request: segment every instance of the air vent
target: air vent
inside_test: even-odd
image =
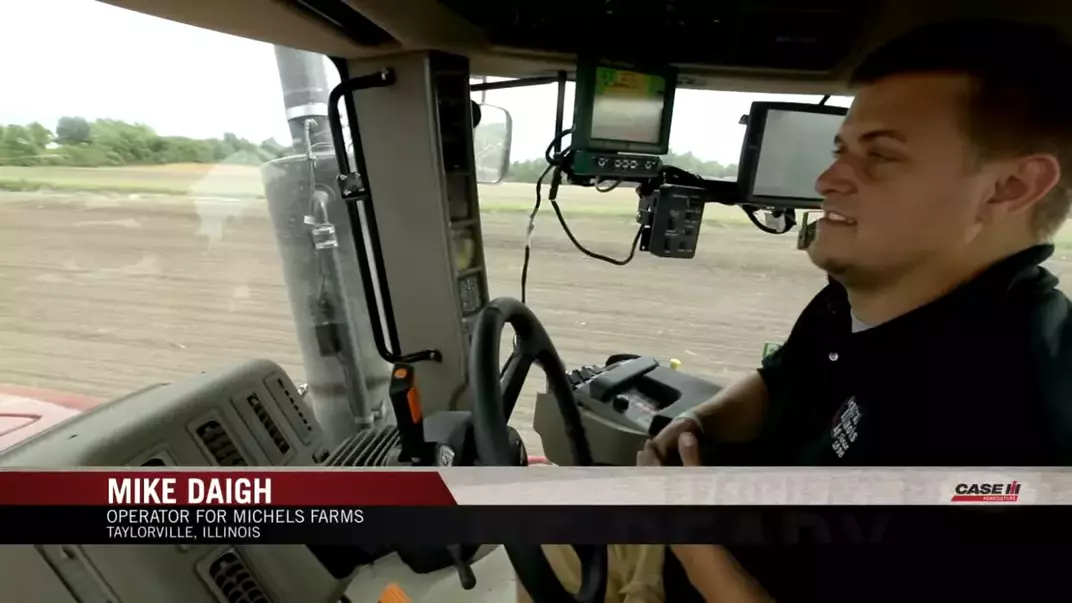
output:
[[[227,603],[271,603],[271,600],[237,553],[231,549],[219,556],[208,568],[209,575]]]
[[[225,429],[218,421],[210,420],[199,426],[196,430],[197,437],[201,440],[208,451],[220,466],[248,466],[241,453]]]
[[[294,391],[293,387],[285,377],[279,374],[275,374],[265,379],[264,383],[271,394],[276,400],[278,406],[286,416],[288,421],[300,438],[303,443],[308,444],[312,443],[315,433],[312,418],[307,413],[299,395]]]
[[[392,452],[396,451],[401,439],[396,426],[389,426],[383,428],[364,430],[345,440],[325,463],[326,466],[352,467],[378,467],[388,465],[392,457]]]
[[[175,460],[168,447],[156,447],[152,450],[146,451],[131,459],[123,465],[133,466],[150,467],[173,467],[178,465]]]
[[[291,449],[289,444],[257,394],[253,393],[246,397],[246,402],[254,413],[257,419],[266,430],[274,445],[280,453],[285,455]]]

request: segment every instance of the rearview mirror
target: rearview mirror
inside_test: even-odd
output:
[[[493,105],[479,104],[480,120],[474,131],[474,153],[477,177],[477,181],[482,184],[495,184],[501,182],[507,174],[510,166],[510,153],[512,133],[512,120],[509,112],[502,108]]]

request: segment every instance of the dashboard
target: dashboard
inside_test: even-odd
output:
[[[203,373],[172,383],[152,386],[82,413],[15,445],[0,455],[0,466],[11,468],[121,467],[294,467],[332,464],[320,427],[289,377],[278,365],[266,360],[255,360],[231,368]],[[235,601],[271,601],[275,603],[337,603],[354,575],[360,551],[315,550],[304,546],[231,545],[223,543],[187,545],[49,545],[0,547],[0,583],[10,600],[87,601],[143,601],[205,603],[227,603]]]

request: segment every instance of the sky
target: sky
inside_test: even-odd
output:
[[[270,138],[287,143],[289,137],[273,48],[268,44],[180,24],[89,0],[1,0],[0,21],[5,26],[0,41],[0,60],[4,89],[0,94],[0,123],[40,122],[52,130],[61,115],[79,115],[90,119],[111,118],[150,125],[160,134],[210,139],[229,131],[255,142]],[[726,164],[738,162],[745,127],[737,123],[753,101],[774,99],[817,103],[819,96],[777,95],[687,90],[677,91],[671,134],[671,150]],[[512,160],[539,158],[554,134],[556,85],[487,92],[485,101],[510,111],[514,125]],[[567,91],[566,116],[572,116],[572,83]],[[338,74],[328,63],[330,83],[338,82]],[[834,98],[830,103],[847,107],[850,99]]]

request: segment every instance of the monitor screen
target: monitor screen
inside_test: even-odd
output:
[[[667,82],[663,76],[604,66],[596,67],[593,105],[591,117],[591,140],[619,141],[647,145],[659,145],[663,136],[663,122],[666,102]]]
[[[751,194],[758,197],[805,199],[821,199],[820,195],[814,190],[817,177],[830,166],[834,139],[845,117],[841,114],[772,109],[767,112]]]

